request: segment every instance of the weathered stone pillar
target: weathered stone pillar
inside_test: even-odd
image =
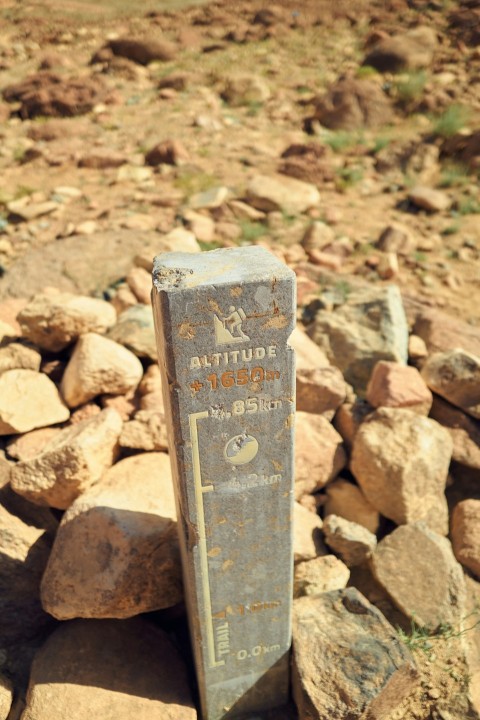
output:
[[[170,454],[174,472],[187,604],[204,720],[232,718],[285,703],[288,691],[288,659],[291,640],[294,357],[286,342],[295,324],[295,274],[266,250],[254,246],[214,251],[200,254],[168,253],[155,258],[153,300],[159,355],[169,426]]]

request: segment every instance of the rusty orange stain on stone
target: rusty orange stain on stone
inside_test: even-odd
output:
[[[238,297],[242,295],[243,291],[242,287],[240,286],[236,286],[238,287],[231,288],[230,293],[232,297]]]
[[[194,338],[196,333],[195,327],[192,323],[188,322],[183,322],[179,327],[179,336],[185,339],[189,340]]]
[[[275,328],[276,329],[281,329],[285,327],[289,324],[289,319],[284,315],[276,315],[278,316],[271,317],[263,324],[263,329]]]

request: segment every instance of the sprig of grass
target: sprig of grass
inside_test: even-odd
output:
[[[469,111],[465,106],[458,104],[452,104],[440,115],[436,119],[433,129],[434,135],[444,138],[448,138],[453,136],[458,133],[461,129],[465,127],[468,122],[469,116]]]

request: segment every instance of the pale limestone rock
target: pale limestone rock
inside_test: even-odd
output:
[[[69,407],[77,407],[87,402],[96,396],[106,392],[117,394],[124,393],[135,388],[138,384],[143,374],[143,368],[137,357],[131,352],[118,343],[112,340],[93,333],[87,333],[78,340],[62,379],[61,391],[64,398]]]
[[[183,218],[186,223],[188,228],[193,232],[198,241],[211,242],[215,236],[215,221],[210,216],[202,214],[190,209],[186,209],[183,213]]]
[[[7,720],[9,715],[12,704],[13,698],[13,687],[11,682],[4,676],[0,676],[0,720]]]
[[[417,365],[421,363],[428,355],[428,351],[425,342],[422,338],[417,335],[411,334],[408,341],[408,357],[411,362]]]
[[[346,455],[343,447],[342,438],[324,416],[298,411],[295,417],[296,437],[295,460],[295,496],[297,500],[301,495],[313,492],[321,488],[336,477],[346,463]]]
[[[294,574],[294,597],[308,596],[345,588],[350,577],[350,572],[347,566],[338,558],[333,555],[325,555],[303,562],[298,563],[295,567]]]
[[[313,559],[319,555],[326,553],[321,537],[322,522],[319,516],[295,502],[294,504],[293,525],[293,537],[294,559],[295,563]]]
[[[422,186],[418,186],[409,191],[408,196],[409,200],[417,207],[431,212],[440,212],[448,209],[451,205],[451,200],[445,192]]]
[[[422,415],[428,415],[432,404],[432,395],[422,377],[416,368],[386,361],[379,361],[374,368],[367,388],[366,399],[373,408],[386,407],[402,408],[409,409]]]
[[[320,200],[320,195],[315,185],[282,175],[257,175],[252,178],[247,187],[246,194],[248,203],[259,210],[266,212],[282,211],[293,215],[304,212],[310,208],[317,206]]]
[[[441,534],[448,534],[448,511],[444,493],[452,451],[452,441],[448,432],[433,420],[421,416],[409,410],[390,408],[381,408],[367,418],[356,433],[351,460],[351,469],[367,499],[378,511],[398,524],[412,523],[423,519],[430,528]]]
[[[407,255],[414,251],[416,245],[414,237],[410,229],[403,224],[394,222],[385,227],[382,231],[376,244],[376,247],[383,252],[399,254],[400,255]]]
[[[454,406],[445,401],[437,395],[434,395],[432,408],[429,416],[448,430],[453,442],[452,460],[462,465],[478,470],[480,470],[480,422],[475,420]]]
[[[326,501],[323,507],[324,508],[325,518],[333,514],[352,522],[357,523],[375,535],[379,527],[380,517],[379,513],[368,501],[359,487],[344,479],[340,478],[326,486]]]
[[[160,371],[158,364],[155,363],[149,366],[146,371],[138,388],[140,396],[140,408],[143,410],[155,410],[164,414],[164,405]]]
[[[2,344],[0,348],[0,374],[11,369],[26,369],[39,371],[42,359],[40,353],[33,349],[19,342],[11,342],[7,344]]]
[[[23,336],[43,349],[53,352],[60,351],[79,337],[87,332],[103,333],[116,323],[116,313],[111,304],[99,299],[66,293],[36,295],[17,316],[22,329]]]
[[[295,350],[296,370],[306,370],[330,367],[330,363],[325,353],[319,347],[308,335],[297,326],[293,331],[289,338],[289,345]]]
[[[48,427],[46,428],[40,428],[16,437],[7,444],[8,455],[13,458],[20,461],[30,460],[43,451],[46,445],[62,431],[57,427]]]
[[[44,608],[58,619],[67,619],[76,617],[95,618],[124,618],[174,605],[182,600],[181,570],[177,534],[175,505],[169,458],[166,453],[146,453],[124,459],[109,470],[98,484],[88,490],[72,504],[63,517],[42,582],[41,595]]]
[[[323,532],[326,544],[339,555],[347,567],[353,567],[361,564],[371,556],[375,549],[377,544],[376,536],[358,523],[349,521],[341,517],[331,514],[326,517],[323,523]]]
[[[15,338],[19,336],[19,334],[15,328],[9,323],[5,322],[0,319],[0,341],[6,338]]]
[[[314,221],[307,229],[301,241],[301,244],[307,253],[317,250],[321,250],[326,246],[335,241],[335,231],[330,226],[323,222],[319,221]]]
[[[423,522],[399,527],[381,541],[370,562],[375,578],[387,592],[394,603],[404,614],[418,625],[433,631],[443,623],[458,624],[464,612],[466,592],[462,568],[456,560],[449,540],[430,530]]]
[[[118,439],[123,425],[118,413],[112,409],[106,409],[96,416],[64,429],[45,446],[42,453],[29,460],[18,463],[11,470],[11,486],[14,491],[36,504],[65,509],[83,492],[100,480],[105,471],[113,464],[119,452]]]
[[[392,360],[406,365],[408,340],[408,328],[399,288],[393,284],[381,287],[371,286],[352,290],[344,302],[333,311],[323,310],[318,311],[312,324],[308,329],[308,333],[325,353],[332,364],[340,368],[347,382],[351,384],[358,393],[365,390],[373,368],[379,360]]]
[[[380,611],[366,600],[354,587],[295,600],[293,610],[293,645],[294,651],[292,676],[293,694],[301,720],[360,720],[367,717],[372,720],[382,720],[398,707],[413,691],[417,674],[412,656]]]
[[[466,567],[480,580],[480,500],[476,499],[468,499],[458,503],[453,510],[451,522],[451,536],[454,555],[459,562]]]
[[[441,396],[473,417],[480,420],[480,357],[461,349],[456,349],[440,353],[436,353],[430,356],[422,367],[422,376],[430,389]]]
[[[116,324],[108,333],[109,338],[124,346],[139,357],[146,358],[157,361],[157,353],[152,311],[149,305],[138,304],[122,312],[119,317]]]
[[[34,659],[27,696],[27,705],[21,720],[90,720],[94,718],[108,720],[196,720],[197,715],[191,698],[186,668],[176,648],[164,632],[144,619],[136,618],[128,621],[78,621],[63,624],[52,634]]]
[[[120,395],[103,395],[100,397],[100,401],[102,408],[106,408],[110,407],[115,409],[120,415],[125,423],[132,418],[139,408],[139,399],[137,390],[131,390],[124,394]]]
[[[152,286],[152,280],[151,273],[141,267],[133,267],[129,272],[126,278],[126,281],[130,290],[135,296],[138,302],[147,305],[151,304],[151,299],[150,295]]]
[[[70,412],[63,402],[54,383],[45,375],[28,369],[13,369],[0,374],[0,435],[4,435],[24,433],[36,428],[49,426],[68,420]]]
[[[138,302],[137,298],[126,284],[118,287],[118,288],[114,296],[111,300],[111,303],[115,310],[118,315],[131,307],[135,306]]]
[[[125,423],[123,427],[119,442],[121,447],[132,449],[148,451],[168,450],[168,445],[167,426],[164,413],[153,410],[140,410],[135,414],[134,419]]]
[[[189,207],[195,210],[207,209],[212,210],[222,207],[226,202],[230,196],[230,190],[225,186],[216,186],[192,195],[189,200]],[[188,233],[194,237],[193,233]],[[184,230],[185,233],[190,231]]]

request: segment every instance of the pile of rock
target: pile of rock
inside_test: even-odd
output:
[[[0,687],[0,718],[7,718],[12,699],[11,677],[19,694],[10,717],[41,720],[71,717],[104,716],[104,703],[113,703],[117,717],[146,712],[145,703],[152,702],[151,717],[196,718],[181,659],[165,634],[145,618],[126,619],[159,609],[174,613],[183,596],[165,418],[149,298],[149,260],[140,256],[110,301],[48,289],[32,298],[0,302],[0,528],[5,538],[0,564],[2,659],[5,678]],[[389,623],[413,622],[432,633],[447,623],[461,631],[480,578],[480,493],[468,490],[467,473],[480,471],[480,360],[476,352],[479,339],[463,331],[461,323],[442,335],[433,319],[416,317],[417,336],[410,335],[400,293],[395,286],[361,287],[317,311],[307,331],[296,329],[290,341],[297,353],[297,395],[295,513],[294,697],[301,718],[340,718],[339,699],[357,716],[394,711],[418,683],[414,660]],[[21,695],[32,656],[48,635],[47,642],[34,659],[25,708]],[[480,680],[480,663],[465,645],[472,677]],[[171,678],[176,662],[178,681],[155,686],[155,677]],[[466,709],[479,698],[463,696]],[[449,540],[449,501],[452,509],[451,544]],[[51,635],[53,619],[64,621]],[[83,700],[82,685],[89,689],[89,702]]]

